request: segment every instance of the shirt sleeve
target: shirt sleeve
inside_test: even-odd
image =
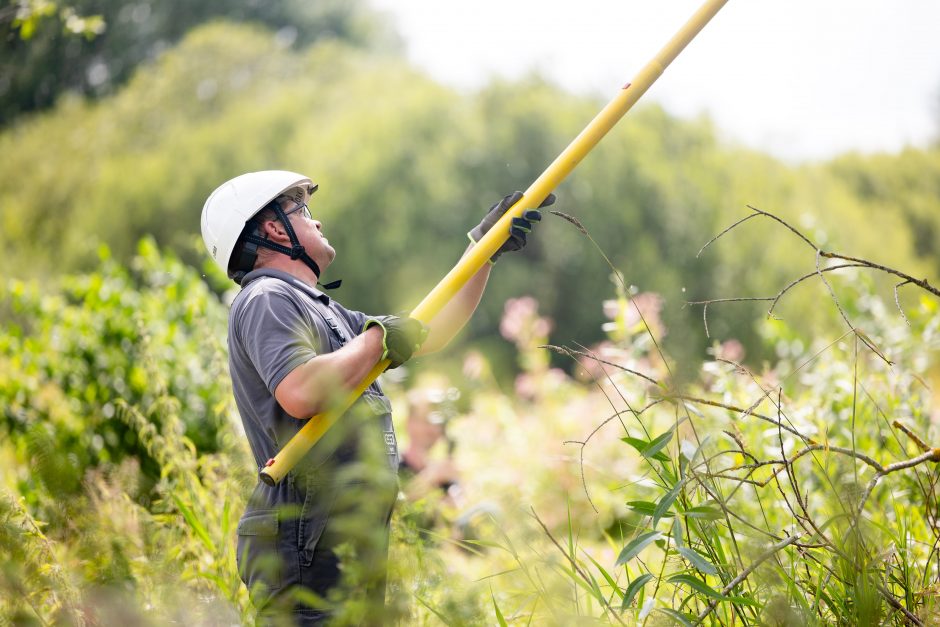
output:
[[[371,317],[361,312],[344,309],[342,309],[342,313],[346,319],[354,333],[358,335],[362,333],[365,322]]]
[[[306,316],[300,307],[283,294],[273,291],[266,291],[258,294],[246,304],[237,321],[235,331],[247,355],[272,396],[277,386],[292,370],[313,358],[321,351],[320,346],[321,338],[327,337],[325,329],[320,329],[315,321]]]

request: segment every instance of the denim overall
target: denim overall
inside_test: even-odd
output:
[[[371,606],[372,617],[380,616],[384,599],[389,520],[398,491],[397,472],[399,460],[389,401],[376,380],[277,487],[258,482],[238,526],[237,560],[240,574],[262,619],[282,617],[295,624],[318,624],[330,617],[330,591],[343,600],[359,597]],[[303,302],[314,308],[328,329],[329,353],[339,349],[356,336],[352,326],[355,316],[333,301],[332,306],[313,296],[318,293],[296,281],[291,284],[311,297]],[[277,437],[279,449],[306,421],[296,420],[296,427]],[[339,566],[341,555],[348,581],[342,588]],[[262,272],[282,279],[282,273]]]

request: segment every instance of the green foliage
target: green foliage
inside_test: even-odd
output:
[[[940,269],[940,214],[937,210],[937,200],[940,196],[940,150],[924,151],[907,149],[896,155],[883,154],[868,156],[854,154],[842,156],[831,163],[829,169],[851,189],[852,193],[862,200],[867,219],[874,224],[886,216],[899,215],[910,234],[910,244],[916,254],[930,260],[929,271],[935,275]]]
[[[547,215],[525,252],[497,264],[483,305],[472,323],[450,355],[466,357],[459,378],[464,416],[451,425],[466,501],[453,512],[434,502],[404,505],[394,523],[388,617],[409,624],[559,624],[693,620],[707,610],[712,624],[891,623],[911,612],[926,622],[937,619],[936,470],[933,459],[892,467],[934,450],[936,405],[926,388],[937,385],[938,304],[909,284],[891,304],[896,279],[860,274],[825,275],[855,331],[847,331],[817,276],[794,287],[765,321],[766,304],[711,304],[704,338],[700,309],[684,302],[716,297],[769,296],[818,264],[815,252],[768,220],[750,220],[695,255],[704,243],[756,206],[784,217],[826,250],[842,250],[925,277],[938,274],[938,152],[916,150],[794,167],[723,142],[707,119],[679,120],[650,105],[631,113],[559,189],[557,209],[586,225],[611,266],[572,223]],[[511,189],[524,189],[596,112],[600,102],[567,94],[536,76],[463,95],[442,87],[404,64],[334,40],[298,50],[260,26],[213,23],[194,30],[113,93],[95,102],[69,99],[0,133],[0,237],[11,277],[0,291],[0,620],[81,623],[89,606],[100,607],[98,621],[252,621],[253,611],[235,572],[233,531],[254,473],[235,419],[225,364],[225,278],[207,262],[198,239],[199,208],[217,183],[245,171],[276,167],[308,172],[322,185],[311,207],[340,253],[327,278],[344,278],[343,303],[367,311],[399,311],[413,306],[454,263],[483,210]],[[304,11],[322,11],[358,33],[358,6],[313,3]],[[285,3],[268,3],[262,22],[276,25]],[[546,352],[548,342],[593,347]],[[742,340],[746,354],[732,358],[731,339]],[[400,406],[399,382],[386,385]],[[435,358],[428,368],[458,369]]]
[[[5,620],[27,615],[42,622],[79,624],[90,619],[88,605],[94,598],[97,621],[108,623],[119,614],[135,616],[142,622],[229,616],[234,623],[248,610],[247,597],[235,570],[233,534],[251,476],[244,444],[232,429],[233,412],[223,344],[227,313],[199,276],[171,256],[160,256],[152,240],[142,240],[129,269],[116,264],[103,248],[99,270],[44,286],[10,279],[0,288],[4,310],[0,327],[0,440],[0,560],[6,565],[0,574],[0,616]]]
[[[82,17],[77,14],[72,6],[48,0],[21,0],[14,6],[10,5],[5,10],[14,13],[11,23],[12,30],[18,33],[21,40],[27,41],[33,38],[43,21],[52,18],[58,18],[62,23],[62,29],[66,34],[83,36],[90,40],[105,30],[104,19],[99,15]]]
[[[606,365],[584,358],[578,366],[593,375],[581,384],[552,367],[540,346],[547,326],[529,300],[511,302],[501,328],[515,344],[522,368],[515,401],[506,397],[486,367],[475,366],[460,385],[473,402],[450,433],[460,444],[455,462],[466,472],[464,510],[417,517],[403,504],[395,521],[387,617],[408,624],[628,622],[658,615],[689,623],[707,611],[715,624],[903,622],[902,615],[886,598],[925,620],[934,615],[936,472],[932,458],[906,465],[923,451],[913,434],[936,440],[925,380],[936,377],[940,322],[937,302],[925,297],[904,312],[911,325],[869,292],[871,285],[859,280],[840,299],[853,321],[892,366],[850,334],[793,344],[793,330],[770,320],[763,334],[771,346],[787,345],[780,358],[758,374],[721,360],[705,363],[697,383],[679,389],[637,377],[668,378],[667,364],[647,338],[662,322],[651,314],[639,330],[618,324],[607,328],[616,341],[598,350]],[[5,285],[2,348],[3,437],[0,441],[0,589],[6,592],[0,616],[16,621],[83,622],[90,602],[104,618],[132,615],[141,624],[224,616],[231,622],[252,621],[253,612],[234,567],[234,528],[253,476],[242,438],[233,427],[228,384],[224,369],[224,309],[196,273],[144,240],[127,270],[103,253],[99,270],[43,287],[14,280]],[[609,319],[627,321],[625,312],[608,305]],[[419,529],[414,521],[436,521],[437,530]],[[456,522],[480,511],[471,525]],[[402,392],[390,381],[394,399]]]
[[[50,617],[61,623],[74,623],[79,616],[77,592],[62,568],[52,542],[45,536],[36,520],[11,497],[3,492],[0,496],[0,555],[2,562],[0,569],[0,620],[9,621],[15,624],[31,624],[37,618]]]
[[[199,276],[174,259],[162,259],[151,240],[143,240],[131,269],[125,269],[113,262],[104,248],[102,271],[86,275],[62,277],[58,291],[40,291],[37,285],[11,279],[0,290],[10,314],[3,323],[0,357],[9,367],[0,382],[4,408],[1,424],[6,432],[24,435],[40,481],[56,482],[55,493],[73,494],[87,469],[102,462],[119,463],[127,450],[139,451],[138,436],[117,417],[117,402],[152,408],[158,399],[169,395],[181,402],[186,435],[200,451],[218,451],[220,426],[224,423],[230,390],[223,384],[227,371],[219,343],[226,319],[224,311]],[[158,430],[162,425],[160,414],[153,415]]]
[[[368,9],[360,2],[329,0],[311,3],[294,0],[275,0],[266,2],[205,0],[194,2],[183,0],[147,0],[131,4],[117,0],[69,0],[65,3],[46,0],[17,0],[4,6],[0,19],[0,118],[4,127],[23,114],[47,109],[68,91],[96,98],[112,93],[129,79],[139,67],[151,63],[193,29],[208,22],[222,19],[260,25],[271,29],[277,44],[282,47],[305,47],[318,40],[339,39],[354,45],[390,51],[398,48],[398,38],[381,20],[380,16]]]
[[[592,117],[600,103],[569,95],[537,78],[494,84],[475,94],[458,94],[439,86],[402,63],[329,41],[299,52],[281,47],[267,30],[215,23],[195,30],[114,95],[93,104],[73,100],[0,135],[0,148],[7,157],[0,179],[0,237],[14,276],[35,277],[93,268],[99,243],[105,243],[122,264],[134,254],[134,242],[148,234],[198,268],[206,258],[197,240],[199,210],[210,191],[220,182],[245,171],[279,167],[310,173],[321,185],[312,207],[339,254],[328,275],[343,278],[350,296],[338,295],[346,304],[366,312],[399,311],[413,307],[456,261],[466,242],[465,235],[489,205],[511,189],[524,189]],[[935,154],[912,151],[899,159],[899,169],[923,183],[911,210],[898,193],[878,201],[880,229],[868,229],[867,187],[848,184],[847,165],[788,167],[765,156],[722,144],[708,120],[679,121],[655,107],[641,107],[614,129],[559,190],[558,210],[581,219],[631,284],[663,294],[669,334],[663,339],[681,369],[707,345],[694,323],[698,311],[671,305],[721,295],[760,295],[794,269],[813,270],[812,256],[797,258],[793,243],[755,222],[743,226],[751,236],[715,242],[697,259],[695,253],[707,239],[745,214],[746,201],[772,210],[802,226],[821,245],[832,247],[851,240],[856,253],[921,274],[936,266],[934,250],[923,244],[926,223],[940,213],[929,185]],[[607,290],[607,267],[572,225],[547,214],[526,251],[498,266],[482,309],[463,337],[504,352],[492,332],[502,301],[528,292],[553,313],[555,343],[600,341],[598,312],[585,305]],[[754,347],[760,344],[753,324],[760,307],[743,304],[712,313],[709,330],[714,338],[736,337]],[[827,322],[809,295],[789,299],[779,313],[805,332]],[[888,189],[909,189],[909,180],[899,175]],[[376,266],[390,269],[377,281]],[[746,265],[754,272],[731,273]]]

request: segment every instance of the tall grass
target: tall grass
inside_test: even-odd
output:
[[[414,501],[401,500],[394,519],[386,622],[413,625],[707,624],[712,625],[932,624],[937,622],[938,560],[936,405],[930,386],[936,378],[940,319],[934,294],[915,281],[889,299],[877,296],[880,285],[859,272],[887,272],[854,259],[852,268],[831,269],[817,248],[817,270],[799,284],[828,308],[843,330],[802,338],[775,317],[760,322],[760,332],[776,358],[755,364],[733,338],[717,338],[694,380],[681,379],[665,348],[664,298],[631,288],[613,272],[615,298],[603,303],[608,340],[597,346],[550,346],[551,325],[530,297],[508,302],[500,330],[516,350],[518,377],[499,381],[483,354],[463,354],[459,415],[447,426],[456,449],[437,449],[461,469],[461,498],[449,501],[438,491]],[[19,624],[253,624],[256,615],[234,567],[234,528],[255,479],[224,375],[224,308],[205,288],[197,274],[145,243],[131,268],[119,268],[104,257],[101,271],[48,288],[8,281],[3,287],[4,321],[0,338],[0,622]],[[405,384],[391,379],[386,382],[404,441]],[[713,317],[735,304],[721,299],[702,304]],[[552,366],[552,351],[569,360],[568,370]],[[797,295],[787,286],[767,306]]]

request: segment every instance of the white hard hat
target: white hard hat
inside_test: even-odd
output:
[[[296,187],[304,190],[303,204],[318,187],[307,177],[294,172],[279,170],[270,170],[243,174],[222,184],[211,193],[204,205],[201,217],[202,236],[208,252],[219,266],[230,276],[229,266],[233,251],[248,221],[284,192]]]

